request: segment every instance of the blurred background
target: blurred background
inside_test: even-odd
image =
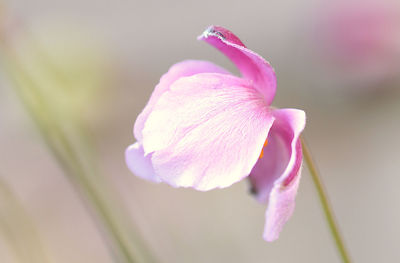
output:
[[[15,50],[15,57],[36,83],[54,109],[53,115],[65,128],[82,127],[93,146],[91,153],[106,181],[106,186],[114,189],[128,216],[128,220],[141,234],[159,262],[340,262],[323,216],[308,170],[304,168],[294,214],[275,243],[266,243],[262,238],[265,207],[252,200],[246,180],[226,189],[200,193],[190,189],[174,189],[164,184],[154,184],[143,181],[129,173],[124,161],[124,149],[134,141],[132,130],[135,119],[145,105],[155,85],[172,64],[187,59],[211,60],[237,74],[236,69],[223,55],[195,38],[210,24],[222,25],[237,34],[246,45],[271,62],[277,74],[278,88],[274,106],[304,109],[307,114],[306,137],[323,178],[346,242],[355,262],[400,262],[400,167],[400,4],[397,0],[341,1],[315,0],[291,1],[198,1],[22,0],[0,1],[0,38]],[[12,75],[5,65],[10,62],[2,56],[0,78],[0,190],[0,262],[43,262],[34,255],[40,249],[50,263],[93,262],[104,263],[113,262],[113,257],[94,217],[45,144],[35,122],[15,91]]]

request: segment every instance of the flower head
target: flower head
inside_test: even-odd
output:
[[[277,239],[280,231],[293,212],[295,197],[300,177],[300,169],[302,161],[302,155],[299,137],[305,125],[305,112],[295,109],[272,109],[270,105],[275,95],[276,85],[275,73],[269,63],[256,53],[248,49],[244,45],[233,33],[221,27],[211,26],[198,38],[214,46],[227,56],[239,69],[242,77],[234,76],[222,68],[209,62],[188,60],[173,65],[156,87],[148,103],[135,122],[134,133],[137,142],[126,149],[126,162],[131,171],[138,176],[151,181],[167,183],[175,187],[190,187],[202,191],[227,187],[249,176],[253,191],[259,201],[268,204],[264,240],[271,241]]]

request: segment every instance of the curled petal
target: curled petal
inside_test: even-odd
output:
[[[274,119],[265,101],[255,89],[251,87],[248,80],[229,75],[213,73],[203,73],[180,79],[171,85],[170,90],[162,95],[154,106],[145,124],[143,132],[143,143],[145,154],[153,154],[152,159],[153,167],[162,180],[174,186],[191,187],[203,191],[215,188],[221,188],[229,186],[247,176],[257,161]]]
[[[245,47],[238,37],[228,30],[222,27],[216,26],[210,26],[198,39],[203,40],[217,48],[229,58],[239,69],[243,77],[253,81],[254,85],[257,89],[264,97],[268,105],[271,104],[275,95],[276,87],[276,78],[274,70],[268,62],[264,60],[261,56]]]
[[[257,162],[250,175],[250,180],[257,199],[261,202],[269,204],[266,213],[266,223],[264,233],[264,237],[268,242],[277,239],[282,228],[293,212],[295,203],[295,198],[299,182],[302,159],[302,154],[301,145],[299,137],[305,126],[305,114],[303,111],[294,109],[282,109],[273,111],[275,121],[268,137],[268,145],[263,150],[265,155]]]
[[[160,178],[156,175],[151,162],[151,155],[146,155],[145,157],[143,147],[137,142],[128,147],[125,152],[125,159],[128,167],[132,173],[141,178],[144,179],[155,182],[161,182]]]
[[[137,118],[134,127],[134,133],[135,137],[138,141],[142,141],[142,131],[145,123],[154,105],[162,94],[169,89],[170,85],[180,78],[194,75],[200,73],[216,73],[229,74],[229,72],[222,68],[212,63],[207,61],[193,60],[188,60],[175,64],[171,67],[167,73],[162,76],[159,83],[155,88],[151,96],[149,101],[143,110]]]

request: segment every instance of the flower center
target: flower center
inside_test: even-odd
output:
[[[264,154],[264,147],[266,147],[268,143],[268,139],[265,140],[267,141],[265,141],[262,149],[260,154],[259,159],[263,158]]]

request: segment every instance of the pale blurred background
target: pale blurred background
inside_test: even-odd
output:
[[[304,168],[294,215],[284,229],[278,241],[267,244],[262,238],[265,207],[257,203],[248,193],[248,184],[244,181],[230,188],[203,193],[188,189],[174,189],[164,184],[154,184],[143,181],[130,174],[124,162],[124,149],[134,141],[132,129],[136,117],[144,106],[160,77],[172,64],[185,59],[199,59],[210,60],[238,73],[228,60],[212,48],[195,39],[210,24],[222,25],[237,34],[245,44],[271,62],[277,73],[278,88],[274,106],[304,109],[308,115],[305,133],[324,180],[339,223],[354,262],[400,262],[400,138],[400,3],[396,1],[331,1],[315,0],[293,1],[197,1],[25,0],[6,1],[9,14],[18,20],[7,29],[16,32],[21,25],[30,33],[30,37],[10,32],[26,63],[33,72],[37,71],[35,57],[30,57],[30,38],[34,38],[47,55],[72,74],[74,90],[60,90],[49,82],[46,87],[47,93],[57,104],[66,105],[59,114],[60,118],[69,118],[70,112],[78,112],[92,131],[102,169],[121,196],[133,219],[160,262],[278,262],[340,262],[323,216],[308,170]],[[50,261],[60,263],[112,262],[112,258],[90,214],[43,143],[39,133],[12,88],[6,72],[2,71],[0,91],[0,178],[7,183],[32,218]],[[4,233],[0,238],[0,263],[18,262]],[[27,246],[30,235],[11,223],[7,229],[17,233],[17,243]],[[9,215],[5,201],[0,200],[2,221]]]

